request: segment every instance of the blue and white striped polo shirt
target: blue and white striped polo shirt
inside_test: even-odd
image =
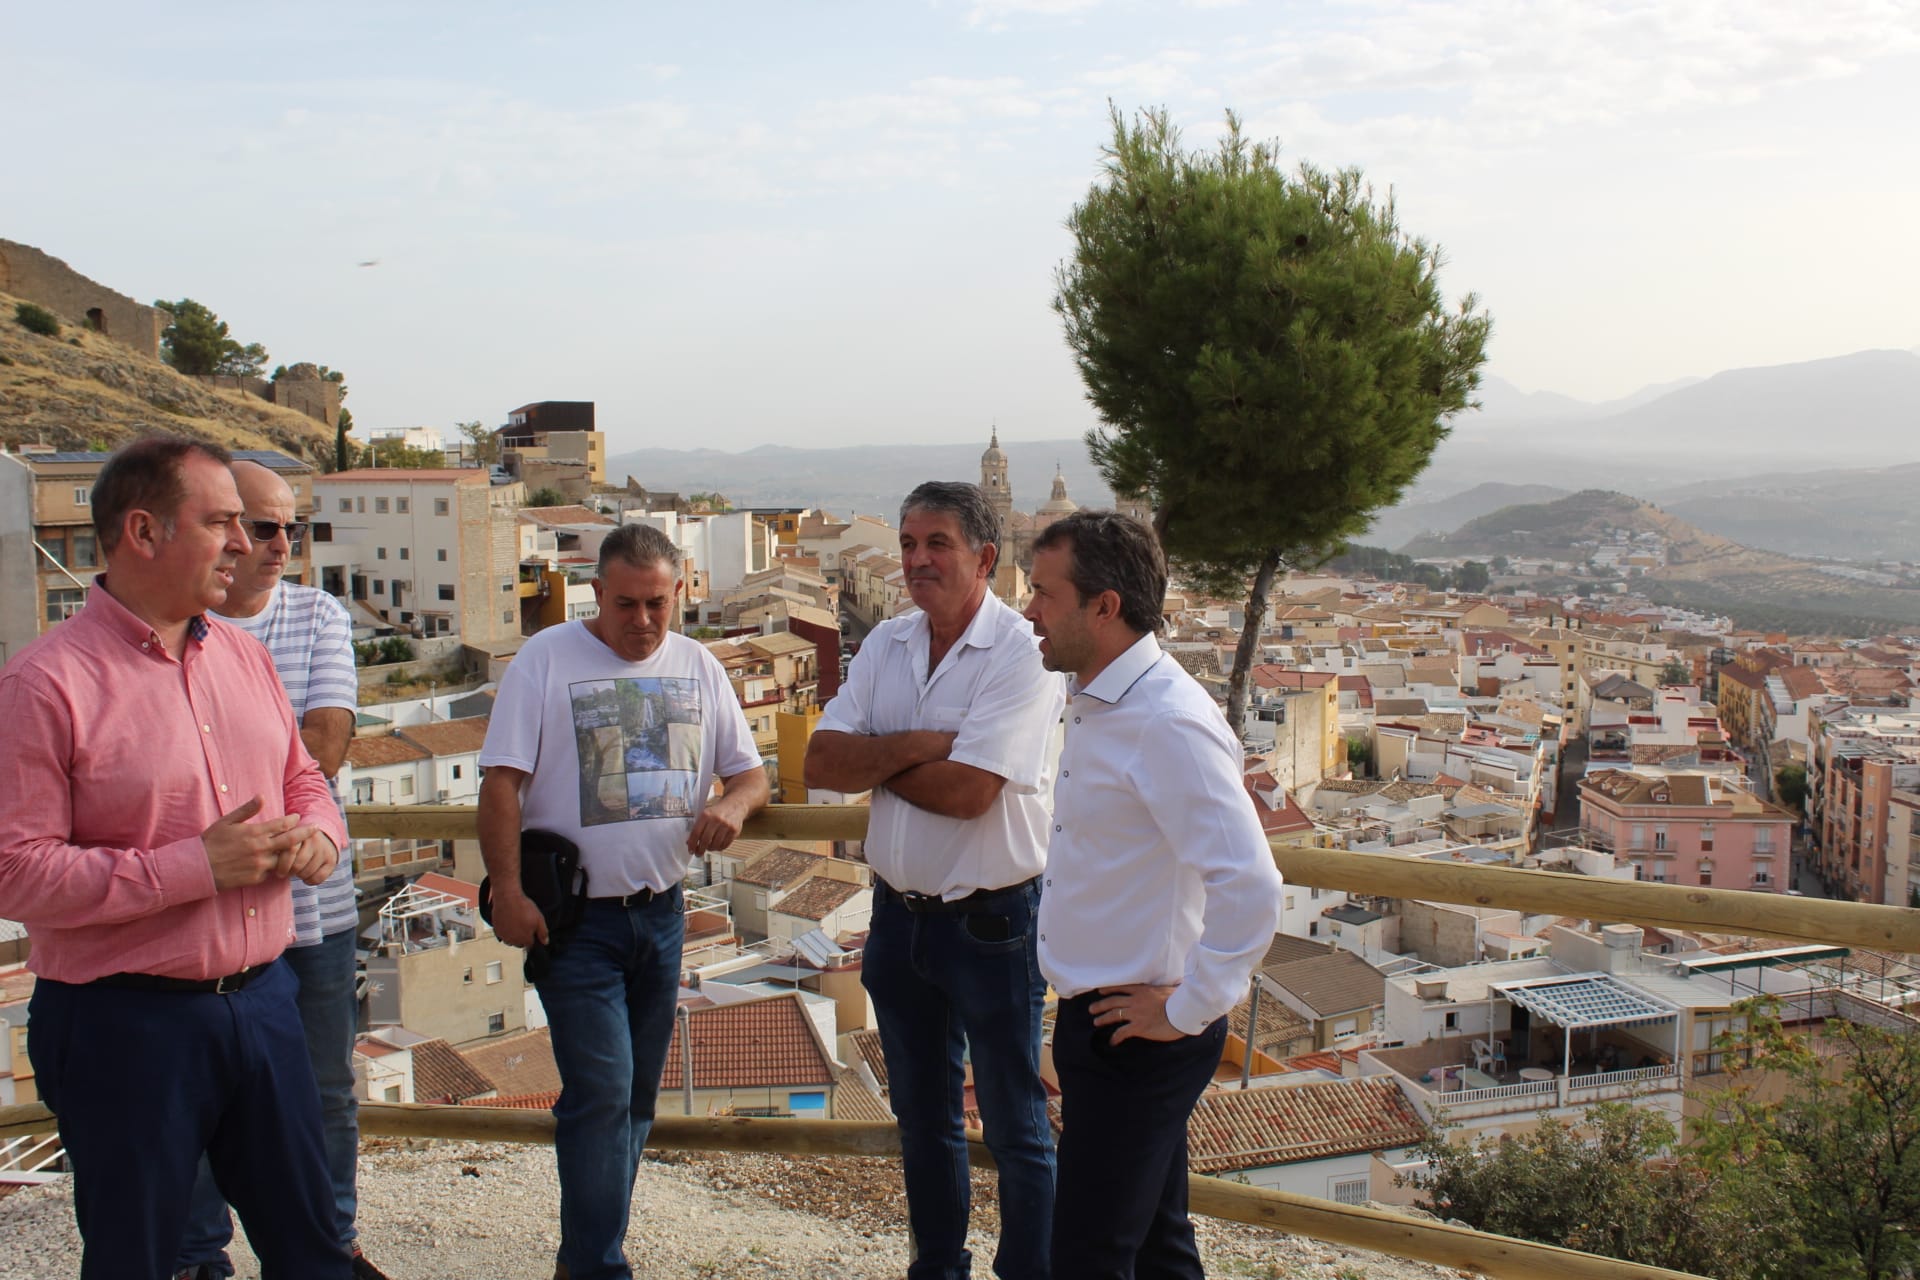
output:
[[[333,596],[314,588],[284,583],[276,587],[266,607],[251,617],[222,617],[222,621],[244,630],[266,646],[298,722],[308,711],[326,706],[357,710],[357,689],[349,614]],[[339,863],[327,881],[316,887],[297,880],[292,883],[296,947],[318,944],[323,937],[357,926],[351,850],[341,849]],[[332,784],[335,803],[344,805],[336,781]]]

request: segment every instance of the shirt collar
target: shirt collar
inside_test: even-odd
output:
[[[149,623],[131,612],[106,589],[106,574],[99,574],[89,587],[85,613],[100,625],[132,646],[159,651],[157,634]],[[204,615],[196,615],[188,620],[188,635],[194,642],[205,642],[210,628]]]
[[[1146,633],[1110,663],[1088,685],[1080,686],[1076,677],[1072,691],[1075,696],[1084,695],[1109,704],[1116,704],[1146,672],[1158,662],[1162,652],[1153,633]]]
[[[991,648],[996,637],[998,617],[995,606],[1000,605],[998,598],[989,592],[984,598],[964,631],[956,642],[955,648],[970,647]],[[930,634],[930,623],[924,611],[916,609],[913,613],[901,616],[907,624],[897,629],[891,637],[895,642],[900,643],[927,638]]]

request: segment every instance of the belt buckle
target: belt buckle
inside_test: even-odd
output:
[[[213,993],[223,995],[236,993],[243,985],[250,970],[244,968],[233,974],[223,976],[216,981]],[[230,981],[235,985],[229,986]]]
[[[939,904],[942,900],[931,895],[908,891],[900,894],[904,904],[911,913],[921,913],[927,911],[934,905]]]

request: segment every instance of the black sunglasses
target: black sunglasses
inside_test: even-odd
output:
[[[309,523],[305,521],[293,521],[284,524],[269,520],[248,520],[244,522],[253,540],[262,543],[273,541],[284,528],[290,543],[297,544],[303,541],[308,531]]]

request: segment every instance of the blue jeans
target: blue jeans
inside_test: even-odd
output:
[[[645,906],[622,906],[618,900],[589,900],[579,926],[552,949],[550,970],[537,989],[546,1012],[562,1090],[555,1105],[557,1166],[561,1193],[561,1237],[557,1258],[573,1280],[632,1276],[623,1251],[638,1164],[652,1122],[677,1008],[684,928],[681,891],[677,885]]]
[[[58,1117],[59,1134],[72,1162],[74,1211],[84,1244],[80,1280],[123,1280],[172,1274],[181,1243],[196,1163],[203,1152],[245,1226],[267,1280],[347,1280],[352,1266],[333,1223],[315,1085],[295,1004],[296,982],[286,965],[276,963],[234,995],[141,991],[40,980],[31,999],[29,1051],[43,1099]]]
[[[1054,1194],[1054,1152],[1038,1068],[1045,985],[1036,955],[1037,885],[1029,885],[972,914],[912,913],[892,890],[878,885],[862,976],[875,1008],[886,1063],[891,1104],[899,1124],[914,1255],[908,1270],[909,1280],[966,1280],[972,1263],[966,1240],[970,1207],[970,1180],[962,1120],[965,1061],[970,1058],[986,1143],[998,1165],[1002,1231],[993,1269],[1004,1280],[1043,1280],[1047,1277]]]
[[[350,1247],[356,1236],[357,1105],[351,1059],[359,1015],[355,991],[355,930],[349,928],[323,938],[318,944],[288,949],[282,957],[299,982],[297,1004],[310,1063],[319,1090],[323,1136],[335,1215],[342,1241]],[[235,1271],[226,1251],[234,1232],[227,1204],[215,1183],[208,1160],[203,1156],[199,1163],[185,1235],[175,1270],[188,1270],[205,1264],[216,1276],[232,1276]]]

